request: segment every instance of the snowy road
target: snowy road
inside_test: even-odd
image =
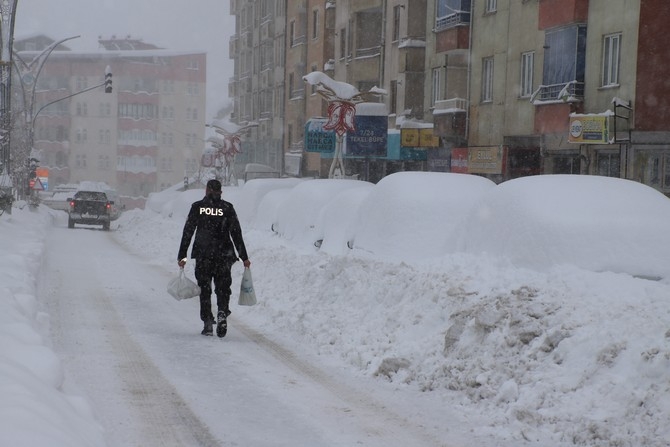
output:
[[[402,395],[375,394],[376,383],[367,378],[354,378],[345,370],[333,365],[323,366],[320,359],[301,353],[299,347],[269,339],[256,329],[231,316],[228,336],[222,339],[201,336],[196,299],[178,303],[166,294],[165,288],[174,271],[170,272],[128,252],[114,241],[113,235],[96,227],[69,229],[62,223],[55,226],[48,238],[39,286],[39,298],[49,316],[49,330],[54,349],[63,362],[69,391],[84,396],[94,407],[99,421],[106,429],[109,446],[264,446],[433,446],[449,446],[435,437],[435,427],[426,428],[407,417],[413,410],[404,407]]]

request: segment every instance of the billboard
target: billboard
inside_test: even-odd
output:
[[[571,115],[570,120],[569,135],[568,142],[582,144],[609,144],[609,123],[608,116],[602,115]]]
[[[387,157],[388,123],[388,114],[386,110],[386,106],[382,103],[361,103],[356,105],[356,114],[354,120],[356,132],[347,132],[346,137],[346,154],[352,156],[381,157]]]

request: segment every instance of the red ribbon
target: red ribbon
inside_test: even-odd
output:
[[[348,131],[355,132],[355,126],[354,122],[355,112],[355,104],[345,101],[333,101],[329,104],[328,111],[328,121],[322,128],[326,130],[334,130],[340,137]]]

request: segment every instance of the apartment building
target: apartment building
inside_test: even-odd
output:
[[[259,126],[249,128],[241,137],[241,145],[242,153],[235,158],[239,178],[243,178],[242,168],[250,163],[263,165],[279,173],[284,171],[284,152],[285,140],[284,129],[286,77],[286,2],[275,0],[230,0],[230,13],[236,17],[235,33],[229,40],[229,58],[233,60],[234,68],[234,75],[229,81],[229,97],[234,99],[234,110],[231,117],[231,121],[243,127],[253,123]]]
[[[468,148],[470,172],[481,173],[500,181],[525,175],[567,173],[600,175],[634,179],[668,193],[663,175],[666,165],[668,136],[665,104],[657,99],[667,97],[667,87],[659,74],[667,70],[667,52],[655,37],[670,14],[670,7],[662,2],[630,0],[545,0],[538,2],[515,0],[488,0],[475,3],[472,16],[471,85],[469,116]]]
[[[378,99],[388,107],[388,145],[386,157],[345,157],[346,172],[373,181],[398,170],[420,170],[464,172],[486,176],[498,182],[526,175],[566,173],[615,176],[637,180],[670,194],[670,159],[667,109],[668,85],[664,83],[668,52],[657,37],[670,13],[670,6],[660,0],[373,0],[311,1],[288,2],[285,42],[287,50],[285,109],[286,122],[282,152],[301,158],[301,171],[295,170],[289,175],[309,175],[316,170],[315,156],[319,158],[319,175],[323,177],[330,160],[327,153],[310,154],[303,142],[302,123],[324,113],[324,101],[295,82],[301,75],[317,69],[364,92],[377,85],[388,92]],[[401,134],[410,127],[429,128],[430,144],[412,146]],[[318,21],[328,22],[332,16],[333,25],[319,29]],[[320,35],[332,31],[332,39]]]
[[[205,114],[206,54],[165,50],[129,37],[119,38],[99,39],[100,50],[91,52],[62,51],[58,48],[50,54],[38,76],[25,78],[15,88],[35,95],[19,95],[26,104],[16,106],[25,108],[32,102],[33,126],[33,143],[41,167],[48,169],[50,189],[62,184],[90,181],[104,182],[117,191],[122,205],[129,209],[143,206],[149,194],[182,182],[198,170],[204,144]],[[53,40],[41,37],[16,43],[18,56],[27,62],[32,60]],[[113,88],[111,93],[105,93],[104,88],[92,88],[103,82],[107,66],[113,73]],[[29,122],[20,127],[31,126]]]

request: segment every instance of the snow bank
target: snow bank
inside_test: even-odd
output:
[[[470,253],[486,253],[508,259],[518,266],[545,269],[555,265],[568,264],[594,271],[626,272],[632,275],[666,277],[670,276],[670,257],[667,252],[670,242],[667,226],[670,221],[670,200],[658,191],[636,182],[616,178],[575,175],[545,175],[521,178],[505,182],[489,192],[483,200],[475,206],[469,217],[461,248]]]

